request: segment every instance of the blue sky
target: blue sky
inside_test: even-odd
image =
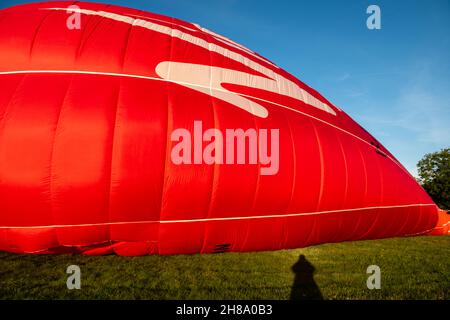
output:
[[[143,1],[107,0],[106,2],[150,11],[175,17],[198,24],[246,46],[271,60],[323,94],[331,101],[345,111],[383,143],[412,173],[416,175],[416,163],[426,153],[450,146],[450,0],[398,0],[394,1],[332,0],[277,0],[151,0]],[[381,7],[381,30],[369,30],[366,26],[366,9],[371,3]],[[0,7],[31,1],[1,0]]]

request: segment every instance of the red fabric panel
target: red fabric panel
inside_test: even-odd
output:
[[[69,14],[64,10],[75,2],[52,2],[23,5],[0,10],[0,250],[12,252],[110,254],[124,255],[214,253],[233,251],[252,251],[302,247],[321,243],[434,233],[448,234],[448,220],[401,164],[373,137],[346,114],[299,80],[251,51],[189,23],[163,16],[105,4],[75,3],[84,11],[81,15],[81,29],[70,30],[65,26]],[[195,159],[197,142],[201,155],[208,142],[202,141],[203,133],[212,127],[225,134],[227,129],[255,130],[260,137],[262,130],[268,130],[268,139],[276,129],[279,133],[279,167],[274,174],[264,175],[262,163],[205,163],[175,164],[170,155],[177,142],[171,140],[172,131],[185,128],[192,137],[191,153]],[[180,74],[179,67],[188,64],[191,73]],[[266,117],[254,110],[255,105],[268,112]],[[202,128],[197,133],[193,125],[200,120]],[[245,159],[250,160],[249,147],[245,152]]]

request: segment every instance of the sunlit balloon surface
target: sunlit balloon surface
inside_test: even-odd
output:
[[[65,253],[138,255],[270,250],[302,247],[322,243],[448,232],[448,219],[394,156],[344,112],[311,88],[253,51],[197,25],[164,16],[116,6],[91,3],[50,2],[27,4],[0,10],[0,250],[21,253]]]

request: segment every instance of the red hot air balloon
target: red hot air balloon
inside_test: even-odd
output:
[[[269,250],[303,247],[319,243],[448,232],[448,219],[393,155],[351,118],[317,92],[271,62],[239,44],[196,25],[164,16],[116,6],[92,3],[51,2],[22,5],[0,10],[0,250],[22,253],[46,253],[77,252],[88,254],[116,253],[122,255],[166,254]]]

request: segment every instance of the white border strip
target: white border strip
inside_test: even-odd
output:
[[[105,226],[135,224],[147,224],[158,223],[162,224],[185,223],[197,222],[220,221],[240,220],[261,219],[280,218],[293,217],[306,216],[345,212],[353,212],[357,211],[381,209],[400,208],[415,207],[436,206],[433,202],[432,204],[414,204],[390,206],[380,206],[370,207],[354,208],[338,210],[332,210],[316,212],[301,213],[277,215],[251,216],[230,217],[216,218],[193,219],[187,220],[158,220],[119,222],[96,223],[92,224],[81,224],[59,225],[35,226],[0,226],[0,229],[31,229],[54,228],[79,227],[86,227]]]

